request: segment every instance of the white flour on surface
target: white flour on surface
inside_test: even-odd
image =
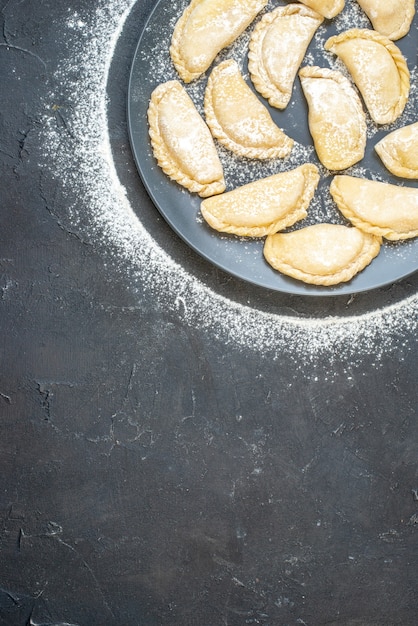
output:
[[[136,0],[98,0],[91,24],[69,10],[67,26],[73,56],[62,62],[55,78],[70,88],[73,109],[66,113],[66,128],[72,132],[64,132],[53,117],[48,116],[45,129],[45,166],[59,182],[64,194],[77,191],[77,201],[70,209],[69,219],[73,230],[89,228],[90,238],[103,253],[104,262],[119,268],[119,274],[130,289],[140,285],[140,292],[155,301],[156,307],[174,312],[184,324],[209,331],[221,342],[249,348],[275,358],[284,352],[308,362],[315,362],[318,356],[327,354],[330,363],[346,358],[360,363],[365,355],[372,353],[377,367],[382,356],[397,349],[397,359],[408,347],[408,342],[417,330],[417,312],[418,296],[414,295],[386,308],[357,316],[329,317],[318,319],[263,312],[251,306],[241,305],[218,294],[202,283],[171,258],[152,238],[135,213],[119,180],[112,156],[107,119],[107,83],[110,66],[118,39]],[[50,111],[59,106],[55,95],[51,94]]]

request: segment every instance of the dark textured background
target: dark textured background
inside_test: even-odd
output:
[[[417,342],[411,332],[378,360],[379,345],[359,361],[325,356],[314,367],[285,352],[273,360],[259,351],[225,345],[209,332],[186,325],[177,315],[134,292],[120,275],[109,270],[87,227],[71,228],[64,197],[53,203],[57,185],[39,165],[43,149],[39,130],[46,109],[45,94],[51,89],[61,93],[63,111],[72,98],[53,76],[57,61],[72,53],[63,24],[69,13],[95,11],[89,0],[2,0],[0,38],[0,324],[0,626],[77,625],[81,626],[186,625],[345,625],[414,626],[418,621],[417,576],[418,481],[417,470]],[[141,210],[141,219],[156,239],[191,275],[237,303],[249,303],[263,311],[322,317],[363,313],[402,299],[417,291],[417,275],[390,287],[359,296],[349,305],[346,299],[306,299],[262,291],[225,276],[190,251],[157,216],[135,172],[127,138],[125,110],[129,66],[140,29],[154,2],[137,2],[118,44],[109,82],[109,124],[116,163],[123,183]]]

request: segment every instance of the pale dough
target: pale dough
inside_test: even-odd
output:
[[[360,6],[369,18],[375,30],[386,36],[392,40],[397,40],[403,37],[409,32],[411,24],[415,14],[415,0],[357,0]]]
[[[267,237],[264,246],[264,256],[268,263],[275,269],[286,275],[310,284],[328,286],[334,285],[351,280],[355,275],[361,271],[378,255],[381,245],[381,238],[364,232],[356,228],[339,225],[325,223],[312,225],[289,233],[278,233]]]
[[[348,168],[362,159],[365,151],[367,130],[365,114],[360,99],[350,81],[340,72],[314,66],[307,66],[300,70],[299,75],[304,93],[308,103],[309,112],[308,116],[309,126],[319,160],[328,170],[340,170]]]
[[[222,166],[211,134],[209,130],[183,86],[176,79],[159,85],[152,93],[148,110],[149,132],[154,155],[159,165],[166,174],[181,185],[203,197],[221,193],[225,190],[225,184]]]
[[[317,29],[323,21],[323,17],[313,10],[298,4],[290,4],[284,7],[278,7],[274,10],[265,14],[254,29],[249,43],[248,66],[252,82],[259,93],[268,100],[270,105],[280,109],[285,109],[291,97],[295,76],[304,57],[309,44]]]
[[[368,180],[346,175],[336,175],[333,180],[330,187],[330,192],[342,214],[355,226],[369,233],[380,236],[392,241],[408,239],[418,236],[418,189],[377,181]]]
[[[375,150],[388,170],[393,174],[397,176],[409,179],[418,179],[418,122],[402,127],[388,134],[375,145]]]
[[[225,47],[229,46],[249,25],[266,5],[268,0],[192,0],[186,8],[174,28],[170,49],[170,54],[174,65],[181,79],[187,83],[196,79],[207,70],[219,52]]]
[[[292,170],[276,174],[247,184],[225,193],[202,201],[201,206],[201,213],[208,224],[215,230],[240,236],[253,237],[262,237],[268,234],[276,232],[290,226],[307,215],[307,209],[313,197],[319,181],[319,175],[318,168],[312,164],[304,164]]]
[[[398,47],[387,37],[369,29],[351,29],[330,38],[325,45],[325,49],[336,54],[346,66],[361,94],[371,117],[376,124],[388,124],[393,122],[400,116],[404,109],[409,95],[410,77],[406,61]]]
[[[332,18],[339,14],[343,9],[345,5],[345,0],[300,0],[304,4],[309,7],[313,9],[328,19]]]
[[[282,158],[288,156],[295,142],[285,134],[274,122],[268,110],[251,89],[242,76],[236,61],[229,59],[214,67],[209,77],[205,93],[204,105],[206,121],[214,137],[228,149],[237,154],[248,158],[261,159]]]

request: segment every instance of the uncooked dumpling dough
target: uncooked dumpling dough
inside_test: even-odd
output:
[[[418,236],[418,189],[344,175],[336,175],[333,180],[330,187],[331,194],[342,214],[355,226],[369,233],[384,237],[389,240],[394,241],[412,238]]]
[[[323,21],[323,17],[313,10],[299,4],[290,4],[284,7],[278,7],[274,10],[265,14],[253,31],[249,45],[248,66],[252,82],[259,93],[267,99],[270,105],[282,109],[286,107],[291,97],[295,76],[304,57],[309,44],[316,30]]]
[[[225,191],[225,184],[222,165],[219,159],[211,133],[195,107],[193,102],[181,84],[176,79],[159,85],[152,93],[148,110],[149,130],[153,151],[158,164],[167,175],[192,192],[197,192],[202,198]]]
[[[291,151],[294,141],[285,134],[274,122],[267,108],[254,93],[242,77],[236,60],[229,59],[221,63],[212,70],[206,87],[204,103],[206,121],[213,135],[228,149],[241,156],[257,159],[267,159],[287,156]]]
[[[325,49],[334,53],[343,61],[351,75],[361,94],[372,119],[378,124],[388,124],[393,122],[400,116],[403,111],[409,95],[410,77],[406,61],[398,47],[385,36],[368,29],[351,29],[330,38],[325,45]]]
[[[300,0],[304,4],[309,7],[313,9],[322,15],[326,18],[330,19],[334,17],[342,11],[345,5],[345,0]]]
[[[392,40],[400,39],[408,33],[415,13],[415,0],[357,0],[360,6],[369,18],[375,30],[386,36]]]
[[[416,122],[393,131],[387,135],[375,145],[375,149],[384,164],[389,171],[396,176],[411,179],[418,179],[418,122]]]
[[[277,233],[266,238],[264,249],[264,255],[268,263],[275,269],[286,275],[310,284],[328,286],[351,280],[355,275],[361,271],[378,255],[381,245],[381,239],[356,228],[333,224],[325,223],[312,225],[289,233]]]
[[[170,54],[175,67],[183,81],[187,83],[197,78],[207,70],[221,49],[229,45],[246,29],[256,16],[266,5],[268,0],[192,0],[185,10],[174,28],[170,49]]]
[[[318,168],[312,164],[304,164],[292,170],[276,174],[236,188],[219,196],[214,196],[201,202],[201,212],[204,218],[211,227],[221,232],[250,237],[262,237],[268,234],[276,232],[290,226],[307,215],[307,209],[313,197],[319,181],[319,175]]]
[[[365,116],[360,99],[350,81],[340,72],[314,66],[307,66],[300,70],[299,75],[304,93],[308,103],[309,111],[308,121],[315,148],[319,159],[324,166],[331,170],[340,170],[348,168],[362,159],[365,151],[367,129]]]

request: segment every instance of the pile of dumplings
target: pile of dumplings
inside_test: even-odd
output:
[[[418,237],[418,188],[371,180],[340,173],[363,159],[367,140],[366,111],[376,125],[392,124],[402,115],[409,97],[410,75],[406,60],[395,42],[409,32],[415,13],[415,0],[356,0],[370,21],[373,28],[352,28],[329,38],[324,49],[335,55],[345,66],[346,72],[315,66],[301,66],[311,40],[322,23],[335,17],[344,9],[344,0],[301,0],[264,12],[251,33],[248,52],[248,73],[259,98],[247,83],[234,59],[223,60],[211,69],[205,89],[203,118],[183,85],[200,78],[210,67],[220,51],[234,42],[265,8],[269,0],[191,0],[176,24],[171,38],[170,55],[179,78],[158,85],[152,93],[148,109],[149,132],[154,156],[167,176],[201,198],[201,215],[213,230],[242,237],[264,237],[263,254],[267,263],[282,274],[310,284],[329,286],[349,281],[376,258],[384,240],[397,241]],[[294,82],[298,76],[308,108],[308,123],[318,161],[334,174],[329,191],[340,212],[350,225],[323,223],[287,230],[306,216],[320,179],[319,167],[312,163],[305,163],[293,169],[259,179],[227,191],[216,142],[239,157],[260,160],[286,158],[292,151],[294,140],[275,124],[262,97],[273,107],[283,110],[290,103]],[[418,179],[418,126],[417,122],[387,133],[374,148],[389,173],[406,179]]]

